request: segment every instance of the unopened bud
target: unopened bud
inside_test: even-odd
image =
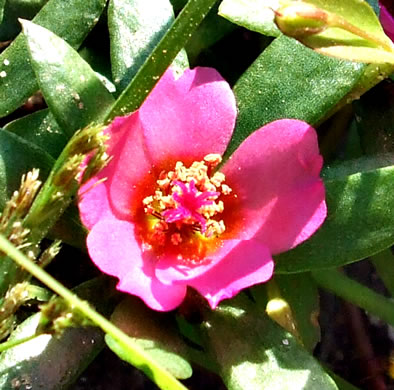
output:
[[[275,13],[275,21],[279,29],[286,35],[294,37],[298,37],[307,35],[316,34],[321,32],[331,25],[331,14],[311,4],[297,1],[278,9]]]

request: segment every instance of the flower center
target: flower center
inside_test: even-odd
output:
[[[162,171],[156,182],[157,186],[153,194],[143,199],[144,212],[150,219],[150,226],[149,231],[142,240],[146,249],[168,246],[172,247],[191,246],[195,249],[202,246],[195,241],[208,241],[220,236],[227,229],[221,216],[224,210],[224,203],[222,197],[230,194],[233,190],[225,182],[225,175],[214,171],[216,166],[221,162],[221,156],[217,154],[209,154],[201,161],[194,161],[188,169],[182,162],[178,161],[172,171]],[[201,258],[201,253],[196,258]]]

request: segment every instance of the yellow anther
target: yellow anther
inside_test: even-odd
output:
[[[218,189],[221,185],[225,180],[225,176],[224,174],[220,172],[216,172],[211,179],[211,183],[213,183]]]
[[[153,195],[145,197],[142,201],[145,213],[155,217],[157,221],[153,226],[149,238],[154,243],[160,245],[165,245],[170,242],[174,245],[178,245],[187,239],[189,241],[189,235],[199,232],[207,238],[218,236],[222,234],[226,228],[223,220],[219,220],[218,215],[224,212],[224,204],[223,200],[218,198],[222,195],[228,195],[233,191],[228,185],[224,184],[225,180],[225,175],[220,172],[213,172],[214,167],[218,165],[223,160],[219,154],[209,154],[201,161],[195,161],[188,168],[180,161],[176,162],[174,169],[171,171],[161,171],[156,182],[157,186]],[[174,194],[177,193],[181,197],[183,196],[184,188],[182,184],[176,182],[186,183],[189,189],[192,181],[195,188],[193,196],[197,197],[201,194],[208,192],[212,192],[216,194],[205,198],[207,204],[194,211],[200,214],[204,223],[198,221],[195,216],[186,216],[167,223],[166,221],[168,214],[167,210],[175,209],[178,207],[187,207],[174,200]],[[187,261],[192,261],[189,257]]]
[[[144,205],[148,205],[152,203],[154,199],[153,200],[153,196],[149,196],[143,199],[143,203]]]
[[[227,186],[229,185],[223,184],[221,186],[221,192],[225,195],[229,195],[232,191],[231,187]]]
[[[220,154],[209,154],[204,157],[204,161],[210,165],[211,167],[215,167],[222,162],[222,158]]]

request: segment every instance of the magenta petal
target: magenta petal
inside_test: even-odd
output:
[[[266,281],[270,279],[273,273],[274,264],[268,248],[256,240],[246,240],[240,242],[231,252],[212,268],[202,275],[188,282],[189,285],[194,288],[207,299],[213,310],[221,300],[232,297],[237,294],[240,290]]]
[[[138,112],[127,116],[116,118],[109,128],[111,134],[116,133],[122,134],[115,143],[110,138],[110,154],[113,159],[105,169],[105,173],[109,179],[109,184],[110,202],[111,206],[119,218],[132,220],[134,211],[132,206],[140,203],[134,202],[137,192],[137,185],[142,179],[146,179],[148,173],[151,172],[152,165],[146,152]]]
[[[156,266],[155,276],[164,284],[179,283],[183,284],[184,283],[203,274],[212,268],[231,252],[235,246],[239,244],[239,240],[224,240],[221,245],[213,254],[202,261],[201,264],[190,264],[179,262],[175,256],[171,256],[169,255],[161,257]]]
[[[171,69],[167,71],[139,110],[147,146],[153,159],[158,163],[168,160],[182,160],[187,161],[199,159],[210,153],[217,153],[222,154],[225,150],[233,132],[236,116],[236,108],[234,96],[228,84],[213,68],[196,68],[192,70],[186,70],[182,76],[176,81]]]
[[[104,182],[100,182],[103,177],[103,171],[102,171],[82,186],[79,191],[79,199],[78,204],[81,220],[85,227],[91,229],[101,218],[105,218],[110,212],[110,208],[108,200],[107,188]]]
[[[387,9],[384,5],[380,4],[380,20],[385,32],[390,39],[394,42],[394,18]]]
[[[166,311],[171,310],[179,305],[183,301],[187,288],[183,285],[173,285],[161,283],[154,275],[154,259],[149,259],[145,257],[135,239],[134,232],[134,226],[131,222],[117,220],[113,218],[107,218],[99,221],[88,235],[87,242],[90,257],[99,269],[105,273],[119,278],[118,289],[141,298],[151,308],[157,310]]]
[[[222,170],[240,201],[242,217],[245,221],[238,237],[246,239],[253,237],[257,238],[268,247],[273,254],[288,250],[305,240],[317,230],[326,217],[325,191],[323,183],[319,176],[322,165],[322,159],[319,153],[316,132],[307,123],[296,120],[285,119],[273,122],[256,131],[244,141],[224,166]]]

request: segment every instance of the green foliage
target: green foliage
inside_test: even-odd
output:
[[[13,192],[18,189],[22,175],[28,171],[33,167],[39,168],[41,178],[45,178],[48,174],[55,160],[45,151],[31,142],[26,140],[4,129],[0,131],[0,204],[2,209],[6,202]]]
[[[55,119],[67,136],[71,137],[75,131],[95,122],[100,123],[104,118],[105,111],[114,103],[113,97],[90,67],[70,45],[46,29],[27,21],[23,21],[22,26],[31,58],[31,63],[40,88]]]
[[[234,23],[244,27],[250,30],[258,32],[265,35],[276,37],[280,35],[281,33],[274,22],[274,10],[277,9],[279,3],[275,0],[264,1],[264,4],[259,0],[223,0],[220,5],[219,12],[220,15]]]
[[[122,359],[143,371],[163,389],[186,389],[178,380],[192,377],[192,361],[219,374],[229,390],[277,389],[282,390],[332,390],[353,387],[322,368],[312,354],[320,338],[318,284],[392,323],[394,310],[391,301],[348,279],[329,269],[337,267],[371,256],[383,280],[392,291],[393,275],[385,269],[393,259],[390,248],[394,243],[394,195],[393,84],[385,83],[362,95],[393,71],[394,66],[383,62],[392,59],[392,44],[385,35],[373,9],[363,0],[305,0],[309,3],[351,24],[344,28],[333,27],[325,20],[324,30],[300,37],[309,23],[322,23],[321,19],[307,19],[298,13],[291,21],[296,40],[282,34],[275,22],[275,12],[283,5],[276,1],[246,0],[224,0],[220,4],[214,0],[0,0],[0,40],[13,39],[21,28],[17,18],[34,19],[21,21],[24,30],[0,53],[0,113],[3,128],[0,133],[0,210],[19,186],[21,176],[33,168],[40,168],[40,180],[46,181],[21,224],[26,230],[26,241],[11,248],[4,245],[3,235],[12,241],[11,233],[3,226],[0,232],[0,312],[6,292],[19,281],[29,281],[33,275],[59,295],[64,318],[73,313],[102,329],[106,335],[94,328],[68,329],[57,337],[44,334],[0,354],[0,390],[22,385],[51,390],[69,386],[105,343]],[[104,125],[115,117],[137,110],[167,68],[171,65],[180,75],[189,65],[188,55],[193,66],[210,66],[210,58],[216,54],[219,71],[229,72],[238,106],[238,116],[233,137],[226,153],[227,158],[253,132],[271,121],[283,118],[296,118],[317,126],[326,163],[323,172],[328,213],[325,223],[312,238],[294,249],[275,257],[275,276],[268,284],[255,286],[248,293],[224,302],[214,311],[187,300],[178,313],[160,313],[150,310],[138,298],[128,299],[115,306],[112,297],[114,286],[94,283],[81,295],[86,302],[76,297],[40,268],[39,242],[47,238],[57,238],[81,250],[81,269],[90,261],[84,251],[86,231],[79,221],[75,200],[81,178],[81,164],[96,153],[88,166],[88,171],[96,171],[106,163]],[[244,43],[253,41],[256,55],[249,63],[227,61],[227,54],[236,59],[239,47],[234,37]],[[17,327],[8,341],[32,336],[37,329],[38,315],[33,315]],[[29,103],[21,107],[28,98],[38,90],[45,100],[38,111]],[[325,120],[352,101],[345,111],[346,122],[340,115],[329,127]],[[47,306],[48,321],[56,321],[56,314]],[[91,304],[112,319],[111,323],[92,309]],[[350,59],[378,63],[371,65],[346,61]],[[355,290],[364,292],[362,299],[355,299]],[[9,316],[7,326],[11,329],[15,316]],[[376,12],[378,1],[370,0]],[[340,60],[319,53],[339,56]],[[382,304],[374,310],[375,300]]]
[[[131,81],[170,26],[174,19],[173,9],[169,1],[155,0],[147,2],[144,0],[112,0],[109,5],[108,14],[108,24],[111,41],[111,55],[112,73],[118,92],[121,92]],[[185,51],[181,51],[179,55],[177,56],[173,65],[181,73],[188,67],[188,63]]]
[[[273,41],[262,53],[237,82],[234,88],[239,110],[235,132],[227,153],[232,152],[251,133],[271,121],[282,118],[293,118],[303,120],[313,125],[319,122],[335,107],[338,102],[354,88],[364,71],[365,65],[341,61],[317,54],[298,43],[292,39],[282,36]]]
[[[209,315],[208,319],[203,324],[207,337],[207,346],[216,359],[222,378],[229,390],[253,390],[269,388],[276,390],[337,390],[336,385],[309,353],[304,350],[291,335],[270,320],[264,313],[259,310],[241,294],[229,303],[223,304]]]
[[[78,48],[88,33],[95,26],[107,0],[88,0],[84,1],[76,0],[65,1],[61,0],[50,0],[40,11],[33,20],[35,23],[47,28],[64,39],[74,48]],[[38,86],[33,70],[27,57],[27,51],[26,42],[23,35],[19,35],[6,50],[3,51],[0,56],[0,72],[5,72],[5,77],[0,77],[0,117],[4,116],[12,112],[17,108],[31,95],[38,90]]]
[[[57,158],[67,143],[67,138],[63,131],[61,130],[52,114],[48,109],[44,109],[18,119],[8,123],[4,128],[8,131],[15,134],[29,142],[30,142],[41,148],[51,155],[53,158]]]
[[[111,318],[112,322],[132,338],[135,342],[163,367],[178,379],[188,379],[192,374],[192,369],[188,361],[187,346],[176,331],[174,324],[169,316],[165,314],[152,312],[139,300],[135,298],[131,299],[129,298],[120,303],[115,310]],[[130,352],[108,334],[105,339],[108,346],[121,358],[126,361],[131,361]]]

